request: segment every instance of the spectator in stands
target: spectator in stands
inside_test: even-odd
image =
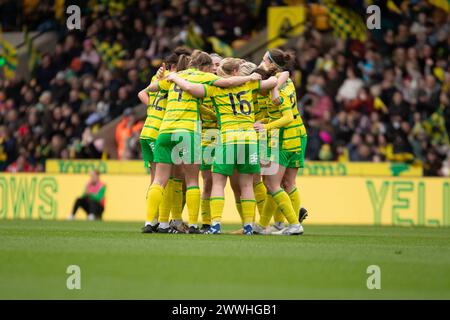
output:
[[[311,104],[305,106],[305,112],[309,113],[310,117],[322,121],[328,118],[331,114],[333,110],[333,103],[329,96],[325,94],[321,86],[317,84],[315,84],[308,89],[309,95],[311,99]]]
[[[5,125],[1,125],[0,128],[0,167],[1,171],[5,171],[5,170],[10,163],[12,163],[15,157],[15,151],[17,147],[16,143],[16,139],[11,135],[9,129]]]
[[[133,153],[132,148],[137,146],[137,139],[143,125],[143,121],[137,121],[130,108],[127,108],[124,112],[123,117],[117,125],[115,133],[115,137],[117,146],[118,158],[121,159],[130,159]]]
[[[90,180],[86,186],[84,191],[81,197],[76,199],[70,218],[70,221],[74,219],[78,209],[81,208],[86,212],[88,220],[101,220],[104,211],[105,205],[105,198],[106,186],[100,179],[100,174],[98,170],[93,170],[90,176]]]
[[[55,76],[57,72],[57,68],[55,66],[52,61],[52,58],[50,54],[44,54],[42,58],[42,62],[41,63],[38,67],[36,71],[36,79],[39,84],[43,90],[45,90],[49,89],[50,83],[51,81]]]
[[[131,107],[132,103],[128,89],[124,86],[123,86],[118,89],[118,95],[117,99],[113,103],[111,109],[111,113],[110,113],[112,118],[115,118],[121,115],[122,115],[125,110],[126,109]]]
[[[429,150],[426,155],[426,161],[424,167],[424,175],[427,176],[441,176],[444,174],[441,172],[442,166],[442,161],[437,153],[433,150]]]
[[[101,60],[99,55],[95,49],[93,43],[91,39],[86,39],[83,43],[83,50],[81,54],[80,59],[83,65],[82,70],[87,73],[94,73],[100,64]]]
[[[347,77],[344,81],[339,89],[337,94],[336,101],[345,104],[350,102],[357,97],[357,94],[363,86],[363,81],[359,78],[356,75],[355,69],[348,67],[346,73]]]
[[[28,162],[26,158],[26,152],[24,152],[18,156],[17,160],[9,165],[6,169],[6,171],[10,173],[27,172],[34,172],[34,170],[33,166],[29,163]]]
[[[59,71],[56,75],[55,79],[51,81],[50,91],[52,95],[54,101],[58,104],[62,104],[62,103],[67,101],[69,97],[70,87],[68,83],[66,83],[65,79],[65,75],[63,71]]]

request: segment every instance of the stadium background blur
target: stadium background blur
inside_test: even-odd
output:
[[[300,110],[308,130],[307,160],[375,162],[391,161],[422,164],[425,176],[450,176],[449,132],[450,128],[450,62],[449,58],[450,30],[449,6],[447,1],[322,1],[320,6],[314,1],[247,1],[183,0],[161,1],[126,0],[106,1],[29,1],[0,0],[0,13],[3,33],[18,31],[24,36],[23,42],[15,46],[3,39],[0,86],[0,171],[17,172],[45,172],[45,159],[140,159],[139,135],[145,116],[137,98],[138,91],[145,87],[165,56],[176,46],[184,45],[236,56],[267,31],[267,7],[306,4],[306,21],[302,33],[286,41],[282,48],[295,51],[296,62],[291,71],[296,84]],[[380,31],[364,29],[364,34],[355,34],[351,27],[347,33],[343,27],[364,23],[366,6],[374,2],[381,7],[382,23]],[[81,30],[68,31],[66,27],[66,8],[70,3],[81,7]],[[337,5],[355,13],[349,21],[334,22],[331,7]],[[57,40],[54,48],[37,46],[39,37],[48,32],[56,32]],[[257,55],[247,52],[242,58],[252,57],[257,64]],[[25,71],[20,73],[20,61],[25,61]],[[26,60],[17,59],[21,51]],[[114,137],[112,144],[108,142],[108,137]],[[37,31],[33,37],[27,31]]]

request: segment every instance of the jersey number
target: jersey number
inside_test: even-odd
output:
[[[175,84],[174,87],[174,91],[178,93],[178,96],[177,101],[180,102],[182,101],[182,98],[183,90]]]
[[[245,99],[241,99],[241,95],[245,94],[246,92],[247,91],[242,91],[238,93],[237,93],[236,97],[238,101],[240,108],[240,112],[245,115],[250,115],[251,113],[251,103]],[[232,93],[229,93],[228,96],[229,96],[231,105],[233,112],[234,115],[237,115],[238,113],[236,109],[236,105],[234,97]]]
[[[296,98],[295,91],[293,94],[292,92],[289,96],[290,101],[292,105],[291,108],[292,109],[297,106],[296,102]],[[297,119],[297,116],[294,112],[294,119]]]
[[[292,104],[292,107],[294,107],[296,101],[294,100],[296,100],[295,97],[295,93],[291,93],[289,96],[291,104]]]

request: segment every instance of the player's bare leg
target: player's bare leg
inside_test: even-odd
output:
[[[150,177],[151,179],[150,183],[153,183],[155,177],[156,171],[156,163],[154,162],[152,162],[150,166]]]

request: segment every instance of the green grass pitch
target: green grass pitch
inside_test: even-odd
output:
[[[3,220],[0,224],[0,299],[7,299],[450,299],[450,228],[361,227],[357,226],[317,226],[305,224],[305,235],[296,237],[268,236],[140,234],[141,223],[40,221],[14,221]],[[81,269],[81,290],[68,290],[66,285],[68,265],[78,265]],[[381,270],[381,290],[369,290],[366,285],[368,265],[378,265]],[[228,226],[227,230],[233,230],[235,226]]]

